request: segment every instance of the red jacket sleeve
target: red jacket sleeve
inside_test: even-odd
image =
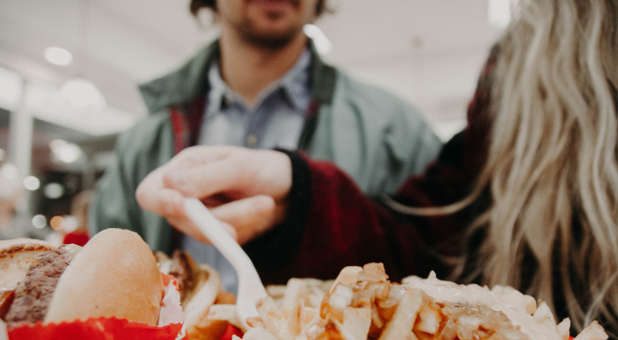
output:
[[[303,276],[316,276],[326,278],[335,277],[343,266],[360,265],[370,262],[383,262],[392,278],[397,279],[410,273],[425,272],[438,262],[428,252],[431,242],[429,235],[426,230],[432,226],[427,220],[398,215],[380,203],[370,200],[354,183],[347,175],[331,163],[307,160],[311,173],[311,201],[309,205],[303,238],[299,245],[298,252],[294,260],[295,272]]]
[[[432,269],[444,276],[447,269],[443,262],[444,257],[456,254],[459,248],[456,244],[466,223],[464,214],[428,218],[398,214],[381,202],[373,200],[366,196],[347,175],[332,163],[312,160],[300,153],[288,152],[293,164],[293,182],[287,221],[267,235],[245,247],[257,266],[264,281],[268,283],[282,283],[292,276],[301,277],[334,278],[344,266],[364,264],[370,262],[383,262],[392,279],[397,280],[410,274],[425,275]],[[417,206],[426,206],[450,203],[465,196],[470,184],[468,171],[462,171],[460,162],[465,161],[461,155],[465,134],[461,133],[445,145],[438,160],[422,176],[410,177],[394,199],[405,204]]]

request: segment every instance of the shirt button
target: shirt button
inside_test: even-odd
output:
[[[258,137],[254,134],[248,134],[246,138],[246,142],[247,146],[251,147],[255,147],[257,145],[258,141]]]

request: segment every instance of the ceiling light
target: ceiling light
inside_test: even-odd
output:
[[[311,38],[319,54],[324,55],[328,54],[332,49],[332,44],[321,29],[317,26],[313,24],[306,24],[303,29],[304,33],[310,38]]]
[[[63,48],[55,46],[45,48],[44,55],[47,61],[52,64],[60,66],[67,66],[71,64],[73,57],[71,53],[67,50]]]
[[[106,108],[106,100],[101,92],[91,81],[80,78],[76,78],[68,81],[63,84],[60,90],[61,95],[66,99],[73,108],[83,110],[87,109],[90,110],[100,110]]]
[[[64,163],[70,164],[75,162],[82,156],[82,152],[81,148],[77,145],[60,139],[53,139],[49,145],[53,155],[56,159]]]
[[[35,228],[40,229],[42,229],[46,227],[47,223],[47,221],[44,215],[40,214],[36,214],[38,215],[33,216],[32,220],[32,224]]]
[[[35,191],[39,189],[40,185],[40,181],[37,177],[33,176],[28,176],[24,179],[23,183],[25,188],[30,191]]]
[[[64,193],[64,189],[62,185],[58,183],[53,182],[46,185],[45,184],[44,191],[44,196],[50,199],[57,199],[61,197]]]

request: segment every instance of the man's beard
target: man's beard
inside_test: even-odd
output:
[[[238,31],[243,39],[250,44],[257,47],[267,49],[278,49],[287,45],[296,38],[298,34],[302,31],[302,27],[291,27],[287,30],[283,32],[275,34],[269,34],[258,32],[253,28],[251,22],[245,22],[237,26]]]

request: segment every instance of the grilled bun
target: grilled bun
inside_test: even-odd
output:
[[[25,278],[26,273],[31,265],[37,261],[37,255],[55,249],[51,244],[43,241],[32,239],[20,238],[18,239],[4,240],[0,241],[0,274],[0,290],[11,290],[15,288],[17,284]]]
[[[47,323],[95,317],[116,317],[151,325],[157,324],[163,290],[160,274],[154,257],[148,245],[134,232],[118,229],[106,229],[93,237],[74,258],[59,279],[44,321]]]

